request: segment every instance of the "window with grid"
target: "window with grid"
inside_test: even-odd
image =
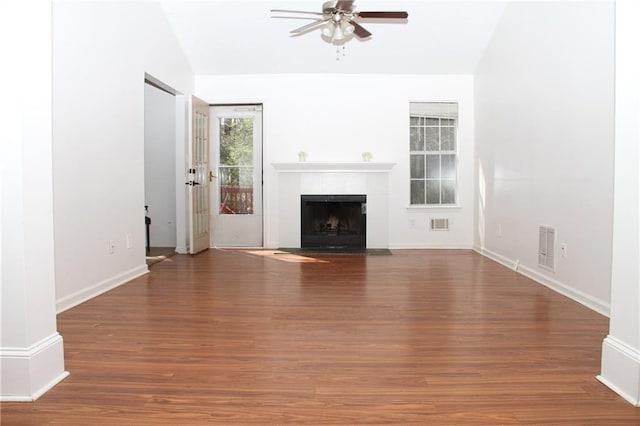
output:
[[[456,131],[457,111],[457,103],[412,103],[410,121],[410,205],[456,205],[457,149]]]

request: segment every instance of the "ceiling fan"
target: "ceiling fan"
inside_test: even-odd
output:
[[[294,10],[272,9],[271,13],[303,14],[316,16],[312,22],[290,31],[293,36],[298,36],[319,28],[321,28],[322,37],[326,40],[333,43],[339,43],[348,40],[351,35],[354,35],[360,39],[366,39],[372,35],[369,31],[359,24],[356,20],[361,19],[367,19],[383,20],[386,22],[404,22],[408,17],[407,11],[358,11],[354,10],[354,0],[334,0],[323,3],[322,12],[318,12]],[[295,17],[286,17],[278,16],[278,18],[297,18]]]

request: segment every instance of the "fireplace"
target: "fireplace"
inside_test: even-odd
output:
[[[301,248],[308,248],[350,251],[366,250],[366,195],[301,195]]]

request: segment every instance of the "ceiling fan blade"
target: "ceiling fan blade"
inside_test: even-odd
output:
[[[319,15],[323,15],[323,13],[319,12],[306,11],[292,10],[276,9],[272,9],[271,12],[274,13],[299,13],[308,14]]]
[[[280,19],[299,20],[313,20],[315,21],[319,19],[317,17],[305,16],[271,16],[272,19]]]
[[[303,33],[312,30],[328,21],[327,20],[321,19],[320,19],[295,29],[291,30],[290,33],[295,34]]]
[[[404,11],[366,11],[364,12],[357,12],[357,16],[363,18],[389,19],[408,19],[408,13]]]
[[[349,23],[354,26],[354,34],[359,38],[366,38],[371,36],[372,34],[367,30],[359,24],[353,20],[350,20]]]

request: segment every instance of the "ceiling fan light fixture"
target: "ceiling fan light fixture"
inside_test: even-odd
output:
[[[323,25],[321,30],[322,36],[332,41],[342,41],[354,33],[355,27],[346,20],[338,22],[334,20],[329,20]]]
[[[336,28],[335,23],[334,25],[333,21],[327,21],[322,27],[321,31],[322,35],[330,39],[333,39]]]
[[[341,25],[335,25],[335,29],[333,35],[333,40],[339,41],[345,39],[345,33]]]
[[[354,33],[355,28],[352,24],[345,20],[343,20],[340,26],[341,30],[345,37],[350,35]]]

